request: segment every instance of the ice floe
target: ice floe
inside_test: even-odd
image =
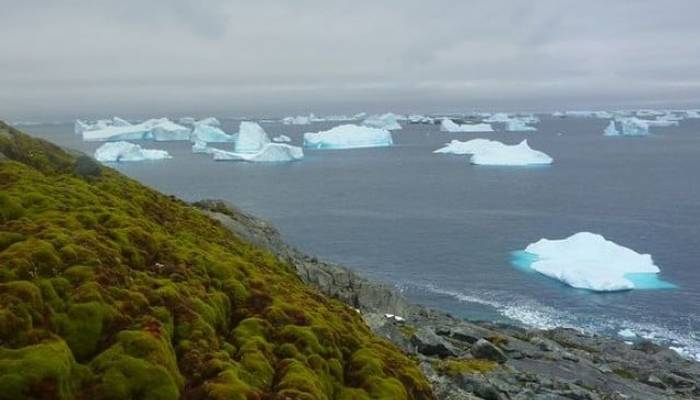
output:
[[[171,158],[168,152],[163,150],[144,149],[139,145],[122,141],[104,143],[94,152],[95,159],[101,162],[129,162],[151,160],[159,160]]]
[[[266,143],[256,152],[248,152],[244,153],[238,152],[230,152],[218,149],[212,149],[213,159],[219,161],[236,161],[259,162],[286,162],[299,160],[303,158],[303,149],[300,147],[277,143]]]
[[[546,165],[550,164],[554,161],[551,157],[543,152],[530,148],[526,139],[516,145],[507,145],[498,141],[483,139],[474,139],[464,142],[454,140],[442,148],[434,151],[434,153],[453,154],[461,155],[468,154],[472,154],[470,162],[476,165],[511,166]]]
[[[452,120],[448,118],[443,118],[440,126],[440,130],[444,132],[493,132],[493,129],[491,125],[487,123],[469,124],[457,124]]]
[[[658,280],[657,275],[660,271],[649,254],[640,254],[628,248],[607,240],[601,235],[588,232],[579,232],[567,238],[559,240],[542,239],[527,246],[521,256],[528,258],[529,268],[551,278],[558,280],[572,287],[597,291],[615,291],[635,289],[668,288],[673,286],[669,283]]]
[[[386,113],[381,115],[374,115],[369,117],[362,122],[362,125],[369,127],[382,129],[389,130],[399,130],[403,128],[398,121],[404,118],[396,114],[390,113]]]
[[[344,149],[391,146],[393,143],[392,133],[385,129],[375,128],[350,124],[338,126],[326,131],[305,133],[303,137],[305,147],[321,149]]]

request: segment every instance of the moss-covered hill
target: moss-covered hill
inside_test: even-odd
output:
[[[367,399],[431,399],[430,389],[414,363],[385,341],[373,336],[354,310],[303,285],[290,268],[266,252],[240,240],[218,224],[182,202],[149,189],[120,174],[0,123],[0,399]]]

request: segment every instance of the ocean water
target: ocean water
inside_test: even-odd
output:
[[[287,241],[312,254],[356,269],[366,275],[400,287],[410,299],[470,319],[503,321],[538,327],[571,326],[591,332],[614,335],[623,328],[672,346],[689,355],[700,355],[700,120],[684,120],[679,127],[653,128],[651,137],[603,137],[606,120],[577,118],[561,119],[543,116],[536,133],[444,133],[429,125],[406,125],[404,130],[394,132],[395,147],[351,150],[305,150],[304,161],[284,164],[255,164],[212,161],[207,155],[191,153],[188,142],[143,143],[144,147],[166,149],[174,156],[172,160],[115,165],[118,170],[156,189],[188,199],[223,198],[276,224]],[[650,253],[662,271],[659,278],[677,285],[673,289],[599,293],[575,289],[513,264],[512,253],[541,238],[563,238],[580,231],[592,231],[640,253]],[[431,152],[452,139],[465,140],[480,137],[491,138],[512,144],[526,138],[532,147],[549,153],[556,161],[549,167],[490,167],[469,165],[467,156],[436,155]],[[100,143],[85,143],[72,133],[72,124],[29,126],[26,131],[69,147],[92,153]],[[262,123],[269,135],[287,134],[299,145],[303,132],[330,128],[337,123],[316,123],[310,126],[287,126],[277,123]],[[225,130],[235,133],[238,121],[224,120]]]

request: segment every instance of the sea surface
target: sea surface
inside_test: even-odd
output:
[[[679,127],[653,128],[650,137],[603,137],[602,132],[609,121],[595,118],[557,118],[542,116],[536,133],[442,133],[435,125],[408,125],[394,133],[394,147],[350,150],[306,150],[303,162],[268,164],[212,161],[207,154],[192,154],[188,142],[142,143],[143,147],[165,149],[174,156],[170,160],[115,165],[118,170],[158,190],[190,200],[222,198],[277,225],[285,239],[308,253],[351,267],[372,278],[398,286],[412,300],[470,319],[501,321],[545,328],[563,325],[612,336],[625,328],[700,358],[700,119],[682,121]],[[650,253],[662,271],[660,278],[678,285],[675,289],[598,293],[575,289],[536,273],[528,273],[511,265],[512,253],[541,238],[560,239],[580,231],[589,231],[642,253]],[[479,137],[496,139],[511,144],[527,139],[531,146],[554,157],[554,165],[544,167],[490,167],[470,165],[467,157],[431,153],[452,139],[468,140]],[[92,153],[101,143],[84,143],[72,131],[72,124],[30,125],[22,129],[62,145]],[[309,126],[288,126],[271,122],[261,124],[270,135],[286,134],[299,146],[303,132],[327,129],[340,123],[315,123]],[[224,120],[225,131],[237,132],[237,120]]]

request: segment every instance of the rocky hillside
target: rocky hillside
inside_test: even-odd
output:
[[[415,362],[387,340],[374,335],[354,308],[320,293],[303,282],[286,260],[234,233],[196,208],[147,188],[113,170],[97,165],[88,157],[71,154],[45,141],[34,139],[0,123],[0,399],[431,399],[431,388]]]
[[[364,279],[346,268],[317,260],[285,244],[271,225],[220,201],[208,200],[195,204],[240,237],[264,247],[295,268],[302,279],[326,294],[337,298],[360,310],[368,324],[376,333],[389,339],[419,362],[421,370],[430,381],[437,399],[538,400],[623,400],[700,399],[700,364],[683,359],[673,351],[646,341],[639,341],[631,345],[612,338],[588,335],[572,329],[530,330],[511,326],[464,321],[441,312],[410,304],[392,288]]]

